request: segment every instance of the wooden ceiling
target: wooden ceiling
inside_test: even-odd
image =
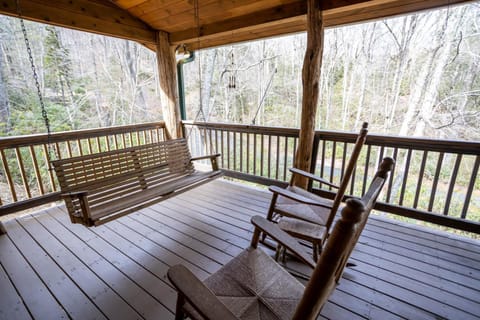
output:
[[[18,0],[21,7],[17,8],[17,0],[2,0],[0,8],[0,14],[15,16],[20,15],[26,19],[112,36],[138,41],[151,48],[155,47],[157,30],[168,32],[172,47],[184,42],[192,49],[216,46],[298,32],[306,30],[306,0],[197,0],[134,0]],[[429,0],[425,1],[403,0],[327,0],[321,2],[322,6],[325,26],[330,27],[407,13],[459,3],[466,0]]]

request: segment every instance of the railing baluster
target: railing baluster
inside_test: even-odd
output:
[[[322,143],[322,153],[321,160],[320,173],[320,177],[323,177],[324,175],[325,160],[326,154],[326,140],[323,140]]]
[[[474,189],[477,176],[480,164],[480,156],[477,155],[476,158],[473,168],[465,199],[461,214],[461,218],[464,219],[466,218],[468,209],[470,204],[472,194]]]
[[[127,147],[125,133],[123,133],[121,134],[122,140],[122,148],[126,148]],[[158,134],[158,131],[157,132]]]
[[[403,175],[401,191],[399,201],[399,205],[402,206],[403,204],[404,197],[409,173],[411,157],[412,153],[412,149],[408,149],[408,153],[407,151],[405,166]]]
[[[18,166],[20,170],[21,177],[23,184],[25,192],[26,193],[28,198],[29,198],[33,197],[31,195],[30,188],[28,184],[28,180],[26,174],[25,168],[23,163],[23,159],[22,158],[21,153],[18,147],[16,148],[15,149],[15,153],[17,161]]]
[[[447,196],[443,212],[443,215],[448,216],[449,212],[450,205],[451,199],[453,194],[457,176],[462,159],[462,154],[457,154],[454,167],[451,176],[448,189]]]
[[[224,143],[224,131],[222,130],[220,131],[221,135],[221,152],[222,154],[221,158],[222,168],[224,168],[225,167],[224,158],[225,160]]]
[[[67,151],[67,156],[68,158],[72,157],[72,154],[71,141],[69,140],[70,141],[66,141],[67,149],[66,147]]]
[[[387,203],[390,203],[392,190],[395,173],[396,166],[394,166],[390,173],[390,176],[388,184],[386,200]],[[394,148],[393,156],[393,159],[397,159],[398,155],[398,148]]]
[[[288,136],[285,136],[285,141],[284,158],[284,165],[283,176],[283,180],[286,181],[287,174],[288,158]]]
[[[262,132],[261,137],[261,146],[260,155],[261,159],[260,164],[260,176],[264,176],[264,135]]]
[[[438,186],[438,182],[441,170],[444,157],[444,153],[442,152],[441,152],[438,157],[436,169],[432,186],[429,204],[428,207],[428,211],[432,211],[436,194],[437,186]]]
[[[240,167],[239,171],[242,172],[243,172],[243,134],[241,131],[239,134],[239,139],[240,147],[239,145],[240,151],[239,158],[240,162],[239,167]]]
[[[332,148],[332,154],[330,172],[330,182],[334,183],[334,175],[335,167],[336,149],[336,141],[333,141]],[[332,188],[333,187],[329,186],[329,190],[332,190]]]
[[[343,180],[345,172],[346,162],[346,156],[348,148],[348,146],[347,142],[344,142],[343,146],[342,163],[341,170],[340,181]]]
[[[30,154],[32,161],[34,171],[37,183],[37,186],[39,190],[41,195],[44,195],[45,193],[39,167],[38,162],[35,151],[34,146],[30,145],[29,148]]]
[[[8,184],[13,201],[18,201],[17,195],[12,177],[9,167],[7,159],[5,155],[5,151],[2,149],[0,149],[0,154],[4,170],[7,180],[7,184]]]
[[[271,136],[269,133],[268,138],[268,176],[270,179],[271,175]]]
[[[91,138],[89,138],[87,139],[88,145],[87,143],[88,147],[89,154],[92,154],[93,148],[91,140]]]
[[[62,155],[60,146],[58,142],[53,145],[53,155],[51,156],[58,156],[58,159],[62,159]],[[53,160],[52,158],[51,160]]]
[[[97,136],[95,139],[97,147],[97,152],[100,152],[98,153],[102,152],[100,140],[101,139]]]
[[[426,162],[428,154],[428,151],[424,151],[423,154],[421,165],[418,177],[417,184],[414,201],[413,206],[413,208],[417,208],[421,190],[424,173]]]
[[[276,138],[276,156],[275,163],[276,161],[275,170],[275,179],[278,180],[279,172],[280,153],[280,136],[277,135]]]
[[[230,169],[231,169],[230,162],[230,148],[231,150],[230,143],[230,131],[225,132],[227,133],[227,168]]]
[[[118,141],[117,134],[114,134],[113,137],[113,142],[115,146],[116,150],[120,149],[119,148],[119,144]]]
[[[84,155],[81,141],[80,139],[75,140],[77,141],[78,151],[79,149],[79,155],[82,156]]]
[[[219,153],[218,148],[218,130],[215,129],[215,153]]]
[[[234,131],[233,134],[233,170],[236,170],[237,166],[237,156],[236,152],[237,142],[236,135],[237,137],[237,132]]]
[[[50,190],[54,191],[52,192],[56,191],[56,187],[55,180],[53,174],[53,170],[50,169],[51,165],[49,162],[49,155],[48,157],[49,151],[46,144],[43,144],[43,150],[44,160],[48,169],[48,173],[50,185]]]
[[[110,147],[109,136],[107,135],[104,136],[105,142],[106,151],[110,151]]]
[[[153,136],[152,129],[149,129],[148,132],[147,136],[148,138],[148,143],[153,143]],[[115,143],[117,143],[117,140],[115,135]],[[118,146],[117,144],[117,148],[118,150]]]
[[[257,151],[257,135],[255,132],[253,135],[253,174],[256,175],[257,173],[256,167]]]
[[[365,169],[362,185],[362,190],[361,192],[362,196],[365,195],[367,183],[368,174],[369,170],[370,157],[371,153],[371,145],[368,145],[367,148],[365,164]]]
[[[246,153],[246,172],[249,173],[250,173],[250,134],[248,133],[246,133],[247,140],[246,145],[247,150]]]

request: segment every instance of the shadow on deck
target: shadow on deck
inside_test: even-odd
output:
[[[58,319],[62,318],[85,319],[172,319],[177,295],[165,276],[169,266],[180,263],[185,265],[202,279],[214,272],[249,245],[252,228],[249,222],[251,216],[256,214],[265,215],[271,196],[266,192],[219,180],[102,226],[88,229],[82,226],[71,224],[63,207],[56,207],[6,223],[7,235],[0,236],[0,319]],[[373,216],[372,215],[350,260],[357,266],[347,269],[339,285],[322,312],[321,318],[336,319],[480,319],[480,242]],[[308,272],[305,267],[293,261],[287,261],[286,267],[302,279]]]

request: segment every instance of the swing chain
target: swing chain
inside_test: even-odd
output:
[[[26,27],[22,15],[20,4],[20,0],[17,0],[16,3],[17,9],[17,13],[19,18],[24,39],[30,64],[32,71],[34,80],[41,109],[41,114],[45,124],[47,131],[47,142],[48,150],[47,154],[49,170],[51,170],[51,156],[52,152],[51,139],[51,132],[50,123],[44,102],[43,97],[41,93],[41,88],[39,82],[39,80],[34,61],[30,43],[27,32]]]

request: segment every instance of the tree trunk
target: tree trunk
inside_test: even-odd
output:
[[[174,51],[170,47],[167,33],[160,31],[158,32],[157,55],[157,59],[159,74],[161,93],[162,110],[168,133],[173,138],[178,138],[182,136],[180,111],[178,99],[176,71]]]
[[[320,1],[308,0],[307,25],[307,43],[302,72],[303,93],[301,123],[298,148],[296,153],[295,162],[295,167],[309,172],[312,159],[312,152],[315,129],[315,122],[319,93],[319,86],[323,48],[324,32],[322,13],[320,6]],[[304,178],[293,181],[296,185],[306,188],[308,181]]]

